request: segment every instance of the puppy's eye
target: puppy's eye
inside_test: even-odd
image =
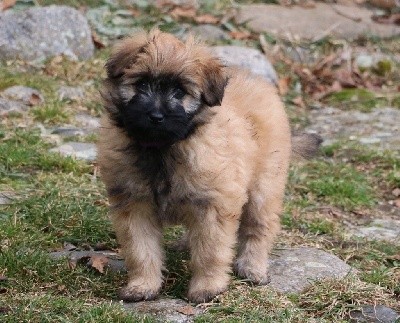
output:
[[[140,92],[144,92],[148,90],[148,88],[149,84],[145,81],[138,81],[140,82],[136,83],[136,89]]]
[[[186,94],[185,90],[183,88],[179,87],[179,88],[174,89],[173,96],[178,99],[182,99]]]

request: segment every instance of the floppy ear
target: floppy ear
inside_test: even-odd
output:
[[[109,80],[113,82],[117,82],[124,73],[124,70],[130,67],[134,63],[137,56],[143,49],[148,42],[146,33],[142,32],[134,35],[130,37],[124,39],[116,44],[113,49],[112,53],[110,57],[107,61],[105,66]]]
[[[203,101],[209,106],[213,106],[220,105],[222,101],[224,94],[225,88],[227,84],[227,78],[223,70],[223,66],[219,60],[214,58],[206,61],[203,66],[203,76],[202,97]]]

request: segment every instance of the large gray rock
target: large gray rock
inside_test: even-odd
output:
[[[372,145],[384,150],[387,149],[394,151],[398,151],[400,146],[400,110],[395,108],[377,108],[369,113],[366,113],[355,110],[348,110],[344,111],[336,108],[325,107],[323,108],[311,110],[308,116],[311,125],[306,128],[306,132],[319,134],[323,139],[323,145],[329,145],[339,140],[353,140],[365,145]]]
[[[268,286],[282,293],[295,293],[303,291],[307,287],[311,285],[313,280],[328,278],[335,278],[339,279],[344,277],[351,271],[351,267],[334,255],[328,253],[318,249],[302,247],[304,248],[288,249],[279,251],[279,256],[271,258],[270,262],[269,273],[271,280]]]
[[[237,23],[247,23],[248,26],[255,31],[272,33],[281,36],[292,38],[297,36],[306,39],[317,39],[332,35],[348,39],[352,39],[365,35],[369,36],[388,37],[395,36],[400,34],[400,27],[393,24],[379,24],[372,21],[371,17],[373,13],[371,10],[361,7],[351,7],[340,5],[334,5],[316,2],[315,8],[304,8],[300,6],[289,7],[278,5],[270,5],[262,4],[241,6],[235,19]]]
[[[275,70],[271,64],[261,52],[256,49],[237,46],[216,46],[212,47],[212,51],[227,65],[239,66],[250,70],[254,73],[262,76],[275,85],[277,82],[277,76]]]
[[[40,61],[53,56],[60,55],[65,55],[73,59],[88,59],[93,55],[94,47],[89,26],[85,17],[76,10],[72,8],[64,6],[50,6],[48,7],[38,7],[19,12],[7,11],[0,13],[0,59],[5,60],[18,58],[23,60],[34,61]]]

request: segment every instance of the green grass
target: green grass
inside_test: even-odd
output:
[[[58,124],[66,123],[67,122],[69,118],[68,114],[65,110],[65,105],[64,105],[59,102],[56,102],[52,104],[47,104],[43,106],[34,108],[32,111],[35,120],[43,123]]]
[[[308,290],[295,298],[295,303],[303,310],[307,313],[314,315],[327,322],[347,322],[349,317],[350,312],[360,308],[360,306],[370,304],[372,299],[377,303],[386,302],[388,297],[393,296],[384,288],[378,288],[374,285],[365,283],[352,276],[350,276],[340,281],[331,279],[327,279],[315,282]]]
[[[372,92],[368,90],[361,88],[362,89],[357,88],[353,89],[352,88],[348,89],[344,89],[338,92],[333,93],[328,96],[325,100],[326,103],[343,109],[357,109],[361,111],[368,112],[377,107],[387,106],[389,101],[386,97],[379,96]]]
[[[375,201],[375,194],[371,188],[371,184],[366,176],[361,172],[357,170],[354,166],[337,162],[321,161],[312,161],[305,166],[300,168],[293,168],[290,174],[290,186],[294,186],[298,192],[304,199],[308,199],[312,202],[316,201],[320,203],[332,204],[350,210],[360,207],[370,207],[374,205]]]
[[[99,302],[98,304],[92,303],[85,303],[85,299],[76,299],[64,296],[49,295],[45,295],[33,297],[29,294],[24,297],[12,298],[13,303],[18,306],[11,308],[4,307],[4,313],[1,313],[2,322],[74,322],[84,323],[89,322],[95,323],[100,322],[122,322],[131,323],[144,322],[149,323],[155,321],[149,317],[145,317],[125,312],[120,305],[109,303],[107,304]]]

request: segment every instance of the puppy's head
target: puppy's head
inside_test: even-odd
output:
[[[106,103],[106,107],[115,124],[120,127],[141,146],[150,147],[168,146],[175,142],[186,138],[197,126],[203,122],[210,113],[209,107],[220,105],[223,97],[226,81],[220,61],[209,54],[206,49],[197,45],[191,40],[184,43],[171,35],[155,30],[147,34],[141,33],[124,40],[116,46],[106,65],[107,73],[106,87],[103,93]]]

